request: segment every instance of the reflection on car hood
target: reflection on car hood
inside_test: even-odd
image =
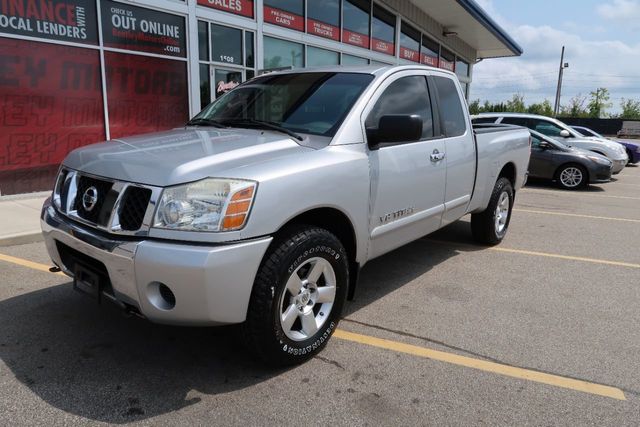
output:
[[[185,128],[118,139],[81,148],[71,152],[65,160],[64,165],[87,173],[126,181],[158,186],[165,186],[194,181],[208,177],[223,177],[226,170],[271,160],[275,158],[314,150],[300,145],[290,138],[276,133],[257,130],[243,129]]]

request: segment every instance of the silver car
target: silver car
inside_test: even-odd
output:
[[[472,117],[473,123],[496,123],[517,125],[529,128],[546,136],[560,140],[566,145],[594,152],[609,158],[613,164],[612,174],[616,174],[622,171],[629,161],[629,158],[624,147],[619,144],[603,138],[593,138],[584,136],[559,120],[544,116],[532,114],[518,113],[483,113]]]

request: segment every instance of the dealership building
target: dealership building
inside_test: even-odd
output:
[[[420,63],[456,72],[466,94],[472,81],[473,64],[482,59],[520,55],[523,50],[472,0],[146,0],[126,1],[104,0],[0,0],[0,196],[50,189],[58,165],[69,151],[90,143],[180,126],[206,105],[243,81],[270,70],[328,65],[401,64]]]

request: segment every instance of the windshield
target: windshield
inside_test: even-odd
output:
[[[333,136],[356,100],[373,79],[374,75],[355,73],[311,72],[309,73],[285,74],[259,77],[237,87],[209,105],[193,119],[233,126],[255,125],[256,121],[265,122],[291,131],[326,136]]]

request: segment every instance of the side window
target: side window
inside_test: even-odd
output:
[[[514,117],[504,117],[501,122],[501,124],[507,124],[520,126],[525,127],[529,127],[528,119],[524,118]]]
[[[541,120],[532,120],[532,124],[531,128],[541,133],[546,136],[554,137],[556,136],[560,136],[560,133],[563,129],[555,124],[553,123]]]
[[[446,137],[453,137],[463,135],[466,129],[466,124],[464,112],[459,95],[453,80],[449,78],[434,76],[435,85],[438,92],[438,97],[440,109],[440,114]]]
[[[367,117],[365,124],[366,128],[376,128],[381,117],[387,115],[419,115],[423,121],[423,128],[422,137],[425,138],[433,137],[433,122],[431,104],[425,76],[407,76],[399,79],[387,87]]]

